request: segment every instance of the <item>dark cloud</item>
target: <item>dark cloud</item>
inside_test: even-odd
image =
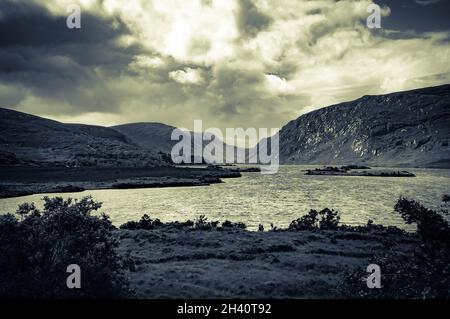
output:
[[[66,16],[54,16],[44,8],[30,1],[22,2],[3,0],[0,4],[0,83],[14,84],[20,87],[25,87],[33,94],[40,98],[63,101],[73,106],[72,108],[57,107],[52,113],[81,113],[88,110],[100,110],[113,109],[117,104],[106,94],[95,96],[90,91],[94,88],[98,89],[98,93],[106,93],[99,72],[107,74],[119,74],[130,63],[137,48],[122,49],[114,43],[119,36],[129,34],[126,26],[117,18],[105,18],[93,15],[87,12],[82,15],[82,29],[67,29],[66,24]],[[1,104],[22,100],[27,97],[10,88],[10,92],[2,92],[10,97],[8,100],[3,99]]]
[[[108,19],[93,15],[88,12],[83,12],[82,17],[82,29],[70,29],[66,27],[66,22],[67,16],[54,16],[44,8],[30,1],[22,2],[7,0],[0,1],[0,28],[1,32],[0,41],[0,47],[15,46],[44,46],[48,45],[83,44],[91,44],[105,43],[110,40],[114,39],[119,35],[128,33],[126,26],[117,18]]]
[[[259,73],[254,71],[224,67],[220,67],[215,70],[214,80],[208,89],[213,89],[217,95],[222,97],[221,102],[217,104],[216,109],[219,113],[223,113],[228,116],[233,115],[237,115],[239,109],[248,105],[253,105],[253,101],[260,99],[260,94],[256,93],[259,87],[263,86],[264,77]]]
[[[439,8],[438,18],[443,15],[443,2],[420,6],[415,0],[401,1],[387,0],[383,3],[391,8],[391,16],[383,16],[382,30],[368,30],[365,21],[367,14],[365,7],[350,1],[307,1],[285,0],[278,2],[258,2],[253,0],[180,2],[159,2],[157,6],[149,0],[135,0],[136,10],[124,10],[119,4],[106,7],[103,0],[91,1],[82,8],[82,30],[66,28],[66,10],[57,0],[0,0],[0,105],[64,121],[76,121],[105,125],[141,121],[156,121],[192,129],[193,119],[201,119],[209,127],[277,127],[305,112],[323,106],[356,98],[367,93],[375,94],[449,82],[448,64],[443,57],[448,56],[449,44],[444,41],[445,33],[422,33],[427,30],[448,31],[450,27],[442,19],[430,20],[429,14]]]
[[[261,13],[255,5],[252,0],[239,0],[239,11],[237,17],[238,28],[244,35],[249,36],[254,36],[260,31],[265,29],[269,26],[272,21],[271,18]]]

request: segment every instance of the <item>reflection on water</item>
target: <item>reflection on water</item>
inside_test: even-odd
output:
[[[331,176],[305,176],[303,170],[312,166],[282,166],[276,175],[262,175],[258,173],[243,173],[243,178],[233,179],[224,179],[225,183],[204,187],[191,187],[129,190],[99,190],[70,194],[60,194],[58,196],[79,198],[86,195],[92,195],[95,200],[103,202],[103,211],[109,214],[114,224],[119,225],[130,220],[138,220],[145,212],[153,218],[158,218],[164,221],[183,221],[203,214],[213,220],[228,220],[246,223],[253,230],[261,223],[268,229],[270,223],[285,227],[293,220],[305,214],[311,209],[332,208],[341,212],[341,222],[348,224],[365,224],[369,218],[378,224],[393,225],[412,230],[412,227],[406,227],[399,215],[393,212],[393,206],[400,195],[416,199],[432,207],[439,204],[443,194],[450,194],[450,170],[420,169],[407,169],[418,176],[413,178],[353,177]],[[33,201],[40,207],[42,195],[34,195],[18,198],[0,199],[1,213],[14,211],[19,203]]]

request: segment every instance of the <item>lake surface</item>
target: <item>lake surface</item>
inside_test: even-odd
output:
[[[430,169],[406,169],[418,176],[414,178],[358,177],[344,176],[304,176],[304,169],[320,166],[280,166],[279,172],[274,175],[262,175],[258,173],[244,173],[242,178],[224,179],[224,183],[203,187],[186,187],[151,189],[115,190],[98,190],[64,194],[49,194],[55,196],[79,198],[91,194],[94,199],[103,203],[102,212],[109,214],[114,224],[119,225],[130,220],[138,220],[145,213],[165,221],[179,221],[192,220],[202,214],[206,215],[210,220],[230,220],[234,222],[245,222],[253,231],[260,223],[270,230],[270,222],[277,226],[287,227],[292,220],[302,216],[312,209],[332,208],[341,212],[341,223],[356,225],[366,224],[369,218],[380,224],[397,226],[412,231],[414,226],[406,226],[398,214],[392,210],[400,195],[415,199],[431,207],[439,205],[443,194],[450,194],[450,170]],[[8,199],[0,199],[1,213],[16,211],[18,204],[25,202],[34,202],[38,207],[42,207],[42,194]]]

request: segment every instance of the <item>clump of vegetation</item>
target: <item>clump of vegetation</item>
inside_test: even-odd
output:
[[[450,201],[450,195],[443,195],[442,201],[444,202],[442,203],[449,203]]]
[[[193,227],[194,226],[194,222],[190,220],[188,220],[184,222],[177,222],[179,221],[164,223],[163,226],[165,227],[179,229],[184,229],[188,228],[189,229]]]
[[[118,228],[125,230],[152,230],[160,228],[165,228],[186,229],[190,229],[194,226],[194,222],[190,220],[183,222],[176,221],[172,222],[163,223],[158,219],[151,219],[149,215],[144,214],[138,222],[134,221],[130,221],[123,224]]]
[[[450,298],[450,230],[448,222],[442,216],[448,214],[448,202],[444,201],[442,208],[438,211],[427,208],[416,201],[400,198],[395,206],[395,211],[399,213],[407,224],[416,223],[417,227],[416,236],[420,239],[420,243],[415,250],[405,254],[398,254],[388,247],[384,252],[374,257],[369,263],[380,265],[382,277],[382,289],[368,289],[364,279],[368,275],[363,269],[347,274],[341,290],[344,292],[344,297],[383,298],[395,299],[402,298],[418,298],[422,299],[439,298]]]
[[[158,219],[153,220],[146,214],[142,216],[140,221],[130,221],[120,226],[119,228],[125,230],[151,230],[159,228],[170,228],[190,230],[222,230],[226,228],[245,229],[247,228],[246,224],[239,222],[235,223],[227,220],[222,223],[219,228],[219,221],[208,221],[208,219],[205,215],[201,215],[194,221],[189,220],[185,222],[177,222],[179,221],[163,223]]]
[[[289,231],[302,231],[309,230],[307,231],[320,230],[333,230],[337,229],[340,221],[340,216],[339,212],[326,208],[320,211],[315,210],[311,210],[308,214],[296,220],[292,221],[288,228]]]
[[[141,218],[139,222],[134,221],[130,221],[120,226],[120,229],[132,230],[136,230],[140,229],[149,230],[154,229],[158,227],[163,225],[163,223],[158,219],[153,220],[146,214],[144,214]]]
[[[337,229],[340,231],[344,232],[367,233],[387,234],[394,235],[410,236],[411,234],[402,229],[395,226],[386,226],[374,223],[374,221],[369,219],[366,225],[339,225]]]
[[[114,249],[118,245],[111,232],[113,227],[108,217],[104,214],[99,217],[90,215],[93,211],[97,211],[101,206],[90,197],[86,197],[78,201],[70,199],[65,200],[60,197],[52,198],[44,197],[44,208],[41,212],[32,204],[22,204],[17,211],[18,219],[15,214],[0,215],[0,268],[2,272],[0,279],[0,298],[122,298],[130,295],[127,281],[120,259]],[[81,269],[81,289],[68,289],[66,282],[67,278],[70,274],[65,271],[70,264],[77,264]]]
[[[431,253],[442,253],[450,253],[450,228],[448,222],[444,219],[443,215],[448,215],[448,210],[443,209],[439,212],[429,209],[423,206],[418,202],[413,200],[409,200],[405,198],[400,198],[395,206],[395,211],[399,213],[407,224],[417,223],[417,234],[421,239],[426,249]]]
[[[246,229],[247,227],[245,223],[240,222],[234,223],[230,221],[226,220],[226,221],[222,223],[222,227],[225,228],[231,228]]]
[[[344,170],[348,171],[351,170],[362,169],[366,170],[371,169],[370,167],[362,165],[358,165],[352,164],[351,165],[347,165],[341,166],[341,169]]]
[[[194,222],[194,227],[192,227],[196,230],[208,230],[217,229],[217,227],[219,223],[219,221],[208,221],[208,218],[204,215],[200,215]]]

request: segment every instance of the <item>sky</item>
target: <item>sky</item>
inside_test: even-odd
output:
[[[366,94],[378,94],[450,83],[450,0],[406,0],[374,1],[382,7],[381,29],[369,29],[366,24],[370,0],[164,0],[0,0],[0,106],[62,121],[110,126],[130,122],[159,122],[189,129],[193,128],[194,120],[203,120],[203,128],[277,128],[305,113],[328,105],[355,99]],[[66,25],[69,4],[81,5],[81,29],[69,29]]]

